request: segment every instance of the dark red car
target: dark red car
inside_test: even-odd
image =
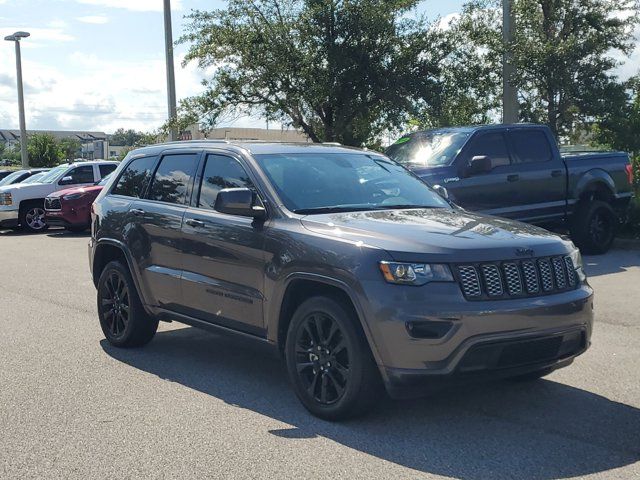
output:
[[[45,220],[48,225],[53,226],[61,226],[70,231],[77,232],[81,232],[86,230],[90,227],[91,215],[91,205],[108,181],[111,175],[108,175],[95,185],[91,186],[78,187],[57,191],[46,197],[45,202]]]

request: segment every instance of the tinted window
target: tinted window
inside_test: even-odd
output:
[[[472,139],[468,149],[465,150],[464,158],[467,164],[474,156],[487,156],[491,159],[493,167],[508,165],[510,164],[508,149],[505,140],[504,135],[499,131],[494,133],[487,133],[481,134]]]
[[[100,178],[104,178],[105,177],[114,171],[117,167],[117,165],[111,164],[102,164],[104,165],[99,165],[100,177]]]
[[[149,182],[156,159],[155,157],[144,157],[133,160],[124,170],[111,192],[113,194],[138,198],[142,196]]]
[[[64,176],[73,178],[70,184],[77,184],[92,183],[96,180],[94,180],[93,165],[86,165],[84,166],[76,167]]]
[[[521,163],[544,162],[548,161],[552,159],[552,152],[546,134],[541,130],[528,130],[516,130],[511,132],[510,135],[514,150],[515,156],[514,161]]]
[[[152,181],[150,192],[148,198],[153,200],[177,204],[185,204],[188,187],[195,173],[197,167],[199,154],[177,154],[163,157]]]
[[[226,188],[241,188],[243,187],[252,188],[252,183],[243,167],[234,159],[226,156],[216,155],[208,155],[203,175],[201,190],[198,203],[198,207],[205,208],[214,209],[216,199],[219,191]]]

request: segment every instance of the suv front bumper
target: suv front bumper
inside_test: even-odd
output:
[[[11,228],[19,226],[19,212],[17,209],[13,210],[4,210],[0,209],[0,227]]]

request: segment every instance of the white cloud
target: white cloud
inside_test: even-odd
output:
[[[6,35],[21,30],[27,30],[31,35],[30,37],[22,41],[22,45],[28,48],[38,46],[42,46],[44,41],[49,44],[52,42],[69,42],[75,40],[75,37],[64,31],[64,29],[60,27],[46,28],[27,28],[24,26],[9,26],[5,27],[2,27],[1,35]]]
[[[78,3],[101,6],[101,7],[118,8],[136,11],[163,11],[163,2],[160,0],[76,0]],[[174,0],[171,5],[172,10],[182,10],[182,0]]]
[[[109,18],[107,16],[103,15],[89,15],[91,16],[87,16],[77,17],[76,20],[80,22],[92,24],[105,24],[109,22]]]

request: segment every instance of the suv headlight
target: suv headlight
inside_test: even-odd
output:
[[[0,193],[0,205],[3,205],[8,206],[12,205],[12,194],[10,193]]]
[[[379,265],[381,271],[386,281],[393,284],[401,284],[419,286],[424,285],[430,282],[453,282],[454,278],[448,265],[442,264],[423,264],[405,263],[381,261]]]

